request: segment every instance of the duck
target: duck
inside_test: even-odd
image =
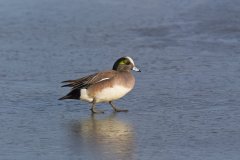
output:
[[[85,101],[91,103],[91,109],[92,113],[105,113],[103,111],[96,109],[96,103],[109,103],[112,108],[113,108],[115,112],[127,112],[127,109],[120,109],[113,104],[113,101],[120,99],[128,93],[134,88],[135,84],[135,79],[131,72],[132,71],[141,72],[141,70],[136,67],[134,62],[132,58],[128,56],[120,58],[116,60],[111,70],[103,71],[88,75],[78,79],[70,80],[63,81],[62,83],[66,83],[61,87],[72,87],[69,93],[59,99],[59,100],[72,99]]]

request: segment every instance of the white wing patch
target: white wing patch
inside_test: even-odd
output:
[[[96,83],[106,80],[111,79],[109,78],[104,78],[100,80],[96,82]]]

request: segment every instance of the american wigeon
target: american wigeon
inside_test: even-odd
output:
[[[80,78],[81,79],[62,81],[67,84],[61,87],[72,87],[71,91],[65,96],[58,100],[70,99],[74,99],[86,101],[92,103],[91,111],[94,113],[103,113],[103,111],[100,111],[95,108],[96,103],[104,102],[108,102],[111,106],[116,112],[127,111],[129,110],[125,110],[119,109],[111,102],[118,99],[122,97],[132,90],[135,84],[135,78],[131,73],[131,69],[138,72],[142,72],[135,66],[133,59],[129,57],[122,57],[117,60],[114,64],[112,70],[100,72]]]

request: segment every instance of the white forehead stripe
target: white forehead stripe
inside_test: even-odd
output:
[[[133,60],[131,60],[133,59],[127,56],[125,58],[129,59],[129,60],[135,67],[135,64]]]

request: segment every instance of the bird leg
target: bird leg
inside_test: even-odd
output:
[[[117,112],[128,112],[128,110],[124,109],[120,109],[115,106],[112,102],[113,101],[109,101],[109,103],[116,113]]]
[[[92,103],[92,106],[90,110],[93,112],[91,113],[104,113],[104,111],[98,110],[96,108],[96,100],[94,99]]]

